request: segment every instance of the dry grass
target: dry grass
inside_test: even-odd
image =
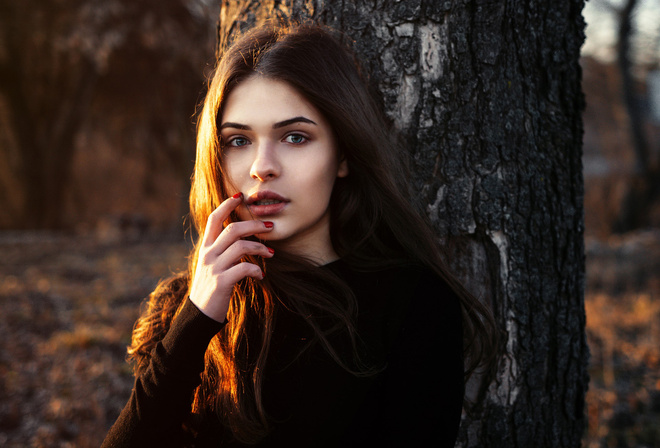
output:
[[[639,233],[622,238],[611,238],[606,242],[587,241],[587,291],[585,299],[588,339],[591,351],[590,371],[591,379],[587,400],[589,424],[583,444],[588,447],[660,447],[660,231]]]

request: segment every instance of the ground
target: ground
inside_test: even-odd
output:
[[[590,388],[587,396],[588,418],[589,425],[584,440],[584,447],[660,447],[660,230],[633,233],[622,237],[613,236],[604,241],[587,239],[587,284],[585,301],[587,317],[587,335],[591,353],[590,366]]]
[[[142,302],[159,280],[186,266],[187,245],[182,241],[149,239],[103,243],[91,239],[33,234],[9,235],[0,236],[0,342],[0,447],[97,447],[125,404],[132,388],[132,370],[125,360],[126,347],[129,343],[132,326],[138,315]]]
[[[126,235],[102,240],[62,235],[30,233],[0,233],[0,240],[0,386],[0,447],[98,447],[129,396],[133,381],[131,368],[125,361],[125,350],[130,341],[131,329],[144,299],[160,279],[186,267],[189,244],[179,239]],[[589,426],[585,431],[584,445],[588,447],[615,446],[646,447],[660,446],[660,231],[648,231],[604,240],[587,239],[587,333],[592,355],[590,363],[591,384],[587,399]]]

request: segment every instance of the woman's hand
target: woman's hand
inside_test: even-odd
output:
[[[269,232],[273,227],[273,223],[254,220],[247,221],[233,222],[223,229],[223,222],[229,217],[230,213],[242,203],[243,195],[239,193],[226,200],[209,216],[203,237],[196,268],[190,292],[190,300],[207,316],[219,322],[225,321],[233,287],[240,280],[246,277],[263,279],[263,272],[257,265],[240,261],[243,256],[250,255],[255,255],[269,258],[273,256],[274,251],[261,243],[242,239],[248,236]]]

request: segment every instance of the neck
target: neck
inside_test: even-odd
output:
[[[325,231],[318,231],[308,234],[297,235],[293,238],[270,242],[275,250],[280,248],[298,256],[303,257],[308,260],[314,265],[319,266],[325,265],[337,260],[340,258],[335,251],[331,241],[329,229],[329,222],[324,222]]]

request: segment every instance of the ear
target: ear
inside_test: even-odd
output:
[[[337,172],[337,177],[341,178],[346,177],[349,173],[349,171],[346,158],[345,157],[340,160],[340,161]]]

